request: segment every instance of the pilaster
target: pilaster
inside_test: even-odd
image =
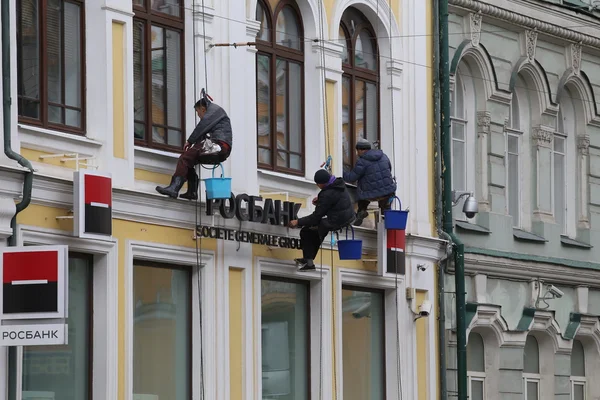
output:
[[[577,136],[577,162],[576,166],[577,184],[577,227],[580,229],[590,229],[589,216],[589,203],[588,199],[589,175],[589,156],[590,136],[587,134],[581,134]]]
[[[535,180],[535,186],[533,208],[534,221],[538,221],[552,223],[554,222],[552,204],[553,206],[552,175],[552,149],[554,133],[550,128],[540,125],[532,127],[531,136],[532,142],[533,176]]]

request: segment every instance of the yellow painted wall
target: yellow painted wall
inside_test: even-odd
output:
[[[124,37],[124,24],[113,21],[112,26],[112,39],[113,75],[113,153],[114,157],[124,159],[126,158],[125,151],[125,132],[126,128],[125,119],[125,79],[124,48],[125,44]]]
[[[421,318],[416,321],[416,343],[417,349],[416,354],[418,355],[417,360],[417,378],[418,400],[426,400],[429,398],[428,389],[428,375],[427,371],[428,367],[427,359],[429,354],[427,350],[428,346],[428,330],[429,318]],[[416,291],[416,304],[422,304],[427,296],[427,292],[421,291]]]
[[[230,400],[243,400],[243,361],[242,357],[243,351],[243,272],[238,269],[231,268],[229,271],[229,307],[230,367]]]

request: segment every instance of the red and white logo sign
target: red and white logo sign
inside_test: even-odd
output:
[[[25,247],[0,248],[0,272],[3,284],[1,289],[0,302],[0,316],[2,320],[17,319],[44,319],[67,318],[67,312],[68,246],[27,246]]]
[[[112,180],[111,175],[88,170],[83,170],[74,172],[74,226],[75,234],[79,237],[112,237]]]

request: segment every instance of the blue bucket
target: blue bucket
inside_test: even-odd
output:
[[[349,241],[347,232],[349,227],[346,228],[346,240],[338,240],[338,244],[339,260],[356,260],[361,259],[362,255],[362,240],[354,240],[354,231],[352,226],[350,226],[352,233],[352,239]]]
[[[405,230],[407,222],[408,213],[407,209],[406,211],[401,210],[401,201],[396,195],[392,200],[393,203],[395,198],[398,200],[399,210],[395,210],[391,209],[384,212],[384,216],[385,220],[384,223],[385,229],[390,230]]]
[[[213,177],[205,179],[206,191],[206,196],[208,200],[217,199],[229,199],[231,196],[231,178],[223,178],[224,170],[222,164],[219,164],[222,171],[220,179],[214,177],[214,172],[217,167],[213,168],[212,175]]]

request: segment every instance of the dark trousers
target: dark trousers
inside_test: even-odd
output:
[[[359,200],[357,203],[357,214],[361,212],[362,211],[366,211],[371,201],[378,201],[379,208],[383,211],[391,209],[391,203],[389,202],[390,198],[395,194],[392,193],[390,194],[385,196],[377,199],[369,200]]]
[[[214,141],[221,146],[221,152],[214,154],[206,154],[203,149],[203,141],[199,141],[182,153],[178,160],[174,176],[184,177],[189,180],[189,174],[195,174],[194,168],[198,164],[218,164],[226,160],[230,154],[231,148],[224,142]]]
[[[303,257],[305,259],[309,259],[314,260],[316,257],[321,245],[323,241],[327,235],[332,229],[325,221],[321,221],[318,226],[314,226],[310,227],[306,226],[301,229],[300,234],[301,241],[302,245]]]

